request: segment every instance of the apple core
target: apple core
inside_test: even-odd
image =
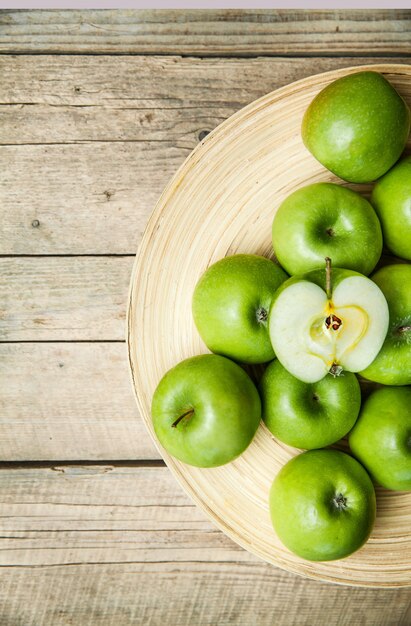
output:
[[[344,370],[355,372],[363,370],[362,363],[371,363],[377,355],[384,341],[387,332],[389,316],[387,303],[382,293],[371,280],[355,272],[338,268],[333,271],[333,281],[331,275],[331,259],[327,257],[325,270],[315,270],[303,276],[291,278],[280,287],[274,300],[270,314],[269,327],[270,336],[275,353],[282,364],[289,372],[304,382],[312,383],[318,381],[328,373],[338,377]]]

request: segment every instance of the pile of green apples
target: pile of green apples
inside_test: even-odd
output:
[[[302,135],[305,146],[319,162],[346,182],[357,183],[375,182],[370,201],[342,184],[316,183],[298,189],[283,201],[274,217],[272,232],[273,246],[278,263],[258,255],[240,254],[222,259],[208,268],[195,287],[192,304],[194,321],[203,340],[212,353],[186,359],[165,374],[153,395],[152,410],[154,429],[161,444],[171,455],[188,464],[214,468],[238,457],[251,443],[262,418],[275,439],[304,451],[286,463],[274,479],[268,500],[274,529],[285,546],[300,557],[315,561],[344,558],[362,546],[372,531],[376,513],[375,483],[392,490],[411,490],[411,263],[411,185],[411,157],[401,157],[410,131],[410,112],[404,100],[381,74],[367,71],[345,76],[328,85],[312,101],[303,118]],[[257,386],[246,371],[249,364],[267,364]],[[349,453],[329,447],[348,435]],[[384,247],[392,256],[389,264],[379,261]],[[363,399],[357,374],[376,385],[364,385]]]

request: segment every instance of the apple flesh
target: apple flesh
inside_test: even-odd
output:
[[[338,441],[350,431],[358,416],[361,403],[360,387],[356,375],[345,371],[344,376],[334,377],[328,376],[313,384],[305,383],[292,376],[277,359],[267,367],[260,384],[260,393],[262,404],[262,417],[267,427],[274,436],[288,445],[305,449],[311,449],[325,447]]]
[[[338,375],[343,370],[357,372],[366,368],[376,357],[384,341],[387,332],[389,316],[387,303],[382,292],[374,282],[359,273],[335,267],[331,273],[330,259],[328,260],[327,270],[315,270],[299,277],[293,277],[286,281],[276,292],[272,305],[269,318],[269,333],[274,350],[280,362],[293,375],[306,383],[314,383],[320,380],[328,373]]]
[[[411,490],[411,387],[385,387],[370,394],[363,406],[360,416],[349,437],[349,444],[353,453],[368,471],[374,480],[385,488],[393,490]]]
[[[197,328],[204,342],[211,351],[245,363],[262,363],[274,359],[274,354],[268,333],[268,314],[274,293],[287,277],[284,271],[269,259],[255,255],[239,254],[222,259],[208,268],[195,287],[192,303],[193,316]]]
[[[241,454],[248,447],[259,425],[261,416],[261,404],[257,389],[245,371],[237,364],[224,357],[216,355],[201,355],[184,360],[167,372],[158,385],[153,396],[151,409],[154,429],[161,444],[171,455],[188,464],[201,467],[214,467],[230,462]]]
[[[280,471],[273,482],[270,493],[270,510],[272,522],[278,537],[287,548],[300,557],[313,561],[325,561],[343,558],[360,548],[368,538],[373,528],[376,512],[376,504],[375,493],[372,482],[364,468],[353,458],[342,452],[334,450],[312,450],[299,455],[290,460]]]
[[[395,165],[390,171],[377,182],[372,192],[371,201],[381,221],[385,244],[389,250],[397,256],[411,261],[411,156],[408,156]]]
[[[347,181],[361,183],[374,181],[388,171],[399,158],[406,144],[410,128],[410,114],[407,104],[394,88],[381,74],[369,70],[348,75],[336,80],[324,88],[314,99],[309,106],[304,116],[302,126],[302,136],[304,144],[317,160],[328,169],[341,178]]]
[[[411,265],[405,264],[394,264],[379,269],[372,277],[372,281],[377,285],[384,295],[388,304],[389,312],[389,325],[383,345],[375,359],[367,368],[360,372],[363,377],[369,380],[387,385],[411,385]]]
[[[279,208],[273,220],[272,235],[274,251],[280,263],[290,275],[305,273],[314,269],[323,267],[325,257],[331,257],[335,266],[354,270],[367,275],[373,270],[380,257],[382,249],[382,235],[381,228],[377,215],[369,202],[354,191],[332,183],[316,183],[299,189],[286,198]]]

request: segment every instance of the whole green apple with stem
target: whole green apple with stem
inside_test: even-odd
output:
[[[368,538],[373,528],[376,512],[376,501],[374,488],[371,480],[364,468],[353,458],[342,452],[334,450],[312,450],[296,456],[283,466],[273,482],[270,493],[270,510],[272,522],[278,537],[287,548],[298,556],[311,561],[326,561],[344,558],[360,548]]]
[[[323,266],[325,256],[331,257],[335,266],[354,270],[366,275],[373,270],[380,257],[382,249],[382,233],[378,218],[371,204],[364,198],[350,189],[331,183],[316,183],[298,189],[284,200],[274,217],[272,229],[272,236],[274,251],[280,263],[290,275],[301,274]]]
[[[329,373],[335,376],[340,375],[342,371],[357,372],[366,368],[376,357],[384,341],[387,332],[389,316],[387,303],[381,290],[372,280],[354,271],[338,268],[331,269],[331,259],[326,258],[326,268],[309,272],[300,276],[293,276],[281,285],[274,296],[269,317],[269,331],[272,344],[279,361],[292,375],[307,383],[316,383]]]
[[[384,242],[388,249],[397,256],[411,261],[411,155],[399,162],[377,182],[372,192],[371,201],[379,217],[383,232]]]
[[[261,405],[258,391],[248,375],[239,365],[222,356],[206,354],[186,359],[168,371],[159,383],[153,396],[151,410],[154,429],[161,444],[171,455],[188,464],[201,467],[213,467],[225,464],[236,458],[248,447],[259,425],[261,416]]]
[[[367,368],[360,372],[363,377],[369,380],[387,385],[411,385],[411,265],[405,264],[395,264],[382,267],[372,276],[372,280],[380,289],[384,295],[388,304],[389,312],[389,325],[385,340],[376,357]]]
[[[269,259],[257,255],[237,254],[223,259],[210,266],[198,281],[193,294],[192,308],[195,324],[204,342],[211,351],[245,363],[263,363],[273,359],[274,353],[268,333],[268,315],[274,293],[287,277],[284,271]]]
[[[374,480],[384,487],[393,490],[411,490],[411,387],[385,387],[372,392],[363,405],[360,416],[349,437],[349,444],[353,453],[368,471]]]
[[[371,71],[362,71],[339,78],[324,88],[312,101],[305,113],[302,124],[302,136],[304,144],[317,160],[329,170],[344,180],[357,183],[373,182],[387,172],[399,158],[406,144],[410,128],[410,112],[408,106],[392,85],[379,73]]]
[[[291,375],[276,359],[267,367],[260,384],[260,393],[262,404],[262,417],[267,427],[274,436],[286,444],[300,448],[308,449],[321,448],[334,443],[347,434],[353,426],[358,416],[361,404],[360,386],[354,373],[346,372],[340,377],[327,376],[315,383],[305,383]]]

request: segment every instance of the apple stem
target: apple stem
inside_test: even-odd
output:
[[[404,325],[406,326],[401,326],[398,328],[398,332],[401,333],[411,331],[411,326],[409,325]]]
[[[194,414],[194,409],[191,409],[181,415],[173,422],[171,426],[174,428],[177,427],[177,426],[182,419],[190,415],[190,416]]]
[[[331,300],[331,260],[330,256],[325,258],[326,266],[326,293],[328,300]]]

